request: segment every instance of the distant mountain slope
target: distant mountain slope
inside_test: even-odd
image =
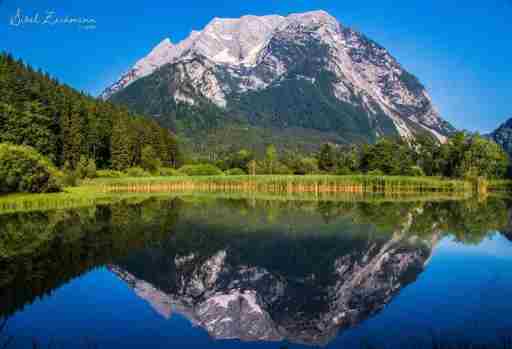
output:
[[[371,142],[381,136],[398,136],[412,138],[419,134],[427,133],[442,141],[454,128],[441,118],[422,84],[402,67],[386,50],[368,38],[338,23],[336,19],[323,10],[286,16],[245,16],[239,19],[214,19],[201,31],[193,31],[188,38],[174,46],[167,38],[146,57],[142,59],[115,84],[105,90],[102,96],[154,117],[161,123],[202,143],[214,137],[213,142],[228,143],[226,139],[214,138],[218,131],[230,127],[247,130],[248,138],[251,131],[264,129],[266,134],[273,134],[279,137],[285,129],[294,128],[325,134],[325,138],[335,142]],[[311,141],[308,132],[303,132],[301,140],[304,144]]]
[[[510,155],[512,155],[512,118],[510,118],[489,135],[489,137],[502,146],[506,152]]]

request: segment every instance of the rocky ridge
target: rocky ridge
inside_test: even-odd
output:
[[[408,139],[425,132],[442,141],[454,130],[437,112],[426,90],[416,78],[405,70],[387,50],[363,35],[341,24],[324,10],[285,16],[244,16],[238,19],[214,18],[202,31],[194,31],[184,40],[175,45],[166,38],[114,84],[103,92],[102,97],[159,117],[169,113],[169,101],[159,94],[168,95],[171,101],[197,106],[206,100],[231,115],[242,115],[251,124],[284,128],[294,126],[324,130],[335,130],[345,137],[362,133],[368,138],[397,134]],[[280,105],[289,102],[296,110],[289,116],[290,106]],[[320,111],[327,108],[325,117]]]

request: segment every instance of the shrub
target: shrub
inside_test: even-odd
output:
[[[89,159],[86,167],[85,172],[87,178],[95,178],[96,176],[97,169],[95,161],[93,158]]]
[[[273,174],[280,175],[289,175],[293,174],[293,170],[292,170],[287,166],[284,164],[280,162],[276,163],[273,170]]]
[[[247,175],[247,173],[243,170],[239,168],[233,168],[225,171],[225,174],[230,176]]]
[[[181,173],[190,176],[211,176],[222,175],[223,173],[219,168],[213,165],[209,164],[200,164],[196,165],[186,165],[180,168],[179,171]]]
[[[158,170],[160,176],[178,176],[182,175],[179,171],[173,168],[163,167]]]
[[[294,171],[289,168],[289,167],[282,163],[277,161],[274,161],[270,170],[270,167],[266,161],[257,161],[255,171],[256,169],[256,174],[261,175],[288,175],[293,174]]]
[[[377,170],[371,170],[367,172],[367,175],[374,176],[384,176],[384,172],[380,170],[376,169]]]
[[[405,175],[412,176],[425,176],[425,174],[423,170],[418,166],[413,166],[406,170],[406,171]]]
[[[149,145],[143,148],[141,154],[141,166],[143,169],[152,173],[158,173],[158,170],[161,165],[161,162],[153,148]]]
[[[74,170],[67,161],[64,166],[64,172],[63,179],[66,186],[74,186],[78,184],[78,180],[88,178],[92,179],[96,177],[96,172],[97,170],[95,160],[90,158],[88,160],[85,156],[81,156],[79,161]]]
[[[128,169],[125,172],[128,177],[150,177],[151,175],[152,174],[139,167],[133,167]]]
[[[352,172],[348,167],[344,166],[342,167],[341,167],[336,170],[336,174],[339,175],[347,175],[352,174]]]
[[[20,146],[4,143],[0,145],[0,193],[11,193],[16,192],[39,193],[56,192],[62,189],[58,179],[59,177],[57,169],[51,164],[49,160],[37,152],[34,148],[26,146]]]
[[[88,159],[81,155],[80,160],[76,166],[75,171],[79,179],[83,179],[86,178],[87,172],[86,174],[88,162]],[[66,167],[66,172],[68,173],[72,171],[68,170],[69,166],[69,164],[68,163]]]
[[[114,170],[97,170],[96,173],[96,177],[101,178],[120,178],[122,177],[126,175],[123,172]]]
[[[74,187],[78,185],[80,179],[79,172],[75,170],[69,170],[71,171],[60,172],[59,180],[61,185],[65,187]]]
[[[313,174],[318,172],[319,171],[318,164],[318,160],[315,158],[310,157],[306,158],[303,158],[299,160],[292,164],[292,166],[294,169],[294,173],[300,175]]]

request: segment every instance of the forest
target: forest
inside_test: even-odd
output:
[[[83,158],[92,160],[98,168],[110,168],[120,170],[141,165],[143,148],[148,147],[146,151],[156,153],[164,166],[176,166],[179,158],[176,138],[172,133],[155,122],[130,112],[126,109],[97,99],[84,93],[79,92],[41,71],[36,71],[30,66],[8,54],[3,52],[0,56],[0,142],[30,146],[46,157],[57,167],[75,169]]]

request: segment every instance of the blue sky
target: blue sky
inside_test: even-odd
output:
[[[217,0],[213,1],[197,0],[176,1],[168,0],[137,1],[79,0],[0,0],[0,48],[9,51],[36,67],[41,68],[74,87],[96,95],[166,36],[176,42],[186,37],[192,29],[201,29],[214,17],[238,17],[245,14],[261,15],[275,13],[283,15],[317,9],[324,9],[336,17],[343,24],[362,32],[388,49],[406,69],[415,74],[428,89],[442,116],[457,127],[482,132],[490,131],[512,114],[512,0],[463,1],[449,0],[412,1],[408,0],[369,1],[321,0],[312,1],[300,0]],[[13,26],[8,23],[19,8],[24,15],[42,14],[52,9],[59,18],[67,16],[93,19],[97,22],[96,29],[86,29],[73,25],[35,25]]]

